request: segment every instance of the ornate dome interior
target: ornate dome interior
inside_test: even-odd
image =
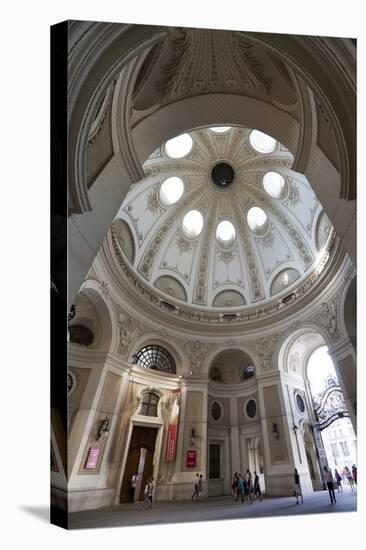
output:
[[[144,165],[145,178],[137,184],[132,185],[113,224],[112,235],[115,243],[140,280],[168,304],[185,302],[190,306],[221,311],[236,310],[288,296],[321,262],[333,232],[329,221],[305,176],[292,170],[293,156],[283,145],[261,132],[243,127],[221,127],[198,129],[169,140],[150,155]]]

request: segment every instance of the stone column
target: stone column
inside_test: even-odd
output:
[[[298,432],[298,423],[293,407],[292,399],[293,387],[290,377],[278,371],[258,377],[258,392],[261,414],[266,492],[270,495],[281,496],[288,496],[293,495],[294,481],[294,468],[297,468],[301,481],[302,488],[304,494],[313,492],[311,480],[303,441]]]
[[[230,419],[231,423],[230,432],[230,440],[231,462],[231,475],[236,472],[241,472],[240,447],[240,437],[238,425],[238,414],[237,399],[235,395],[230,398]]]

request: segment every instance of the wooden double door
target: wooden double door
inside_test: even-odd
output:
[[[138,481],[135,496],[135,501],[143,500],[144,496],[144,489],[148,479],[153,475],[153,459],[155,451],[156,440],[158,428],[139,426],[134,426],[131,437],[127,460],[124,472],[120,496],[120,503],[129,502],[129,498],[131,485],[131,479],[133,475],[138,474]]]

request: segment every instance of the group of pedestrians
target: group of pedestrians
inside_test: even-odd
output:
[[[342,480],[347,481],[350,486],[352,491],[354,491],[357,484],[357,469],[356,465],[352,465],[352,472],[346,465],[344,468],[341,475],[336,468],[334,472],[334,478],[330,468],[325,464],[323,468],[324,472],[323,477],[324,477],[324,481],[328,490],[331,504],[337,503],[334,489],[336,484],[339,493],[343,491]],[[301,499],[301,503],[303,503],[303,498],[300,479],[297,469],[294,469],[294,495],[296,498],[296,504],[299,504],[299,496]]]
[[[249,469],[247,470],[245,476],[237,472],[234,474],[232,482],[232,493],[235,498],[235,503],[240,499],[243,504],[247,500],[251,505],[256,498],[259,494],[260,503],[263,499],[260,487],[259,477],[256,471],[254,471],[254,479]]]
[[[342,481],[348,483],[352,491],[356,490],[357,482],[357,468],[354,463],[351,471],[346,465],[340,474],[337,469],[335,469],[334,476],[335,482],[339,493],[343,491]]]

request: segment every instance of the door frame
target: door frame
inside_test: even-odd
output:
[[[129,427],[128,431],[127,442],[123,456],[119,479],[114,501],[114,505],[120,504],[120,494],[122,486],[124,474],[127,462],[132,435],[133,430],[135,426],[148,427],[157,429],[155,448],[153,459],[153,476],[156,483],[159,467],[163,435],[164,422],[162,418],[156,417],[149,417],[136,414],[131,417],[129,423]]]

